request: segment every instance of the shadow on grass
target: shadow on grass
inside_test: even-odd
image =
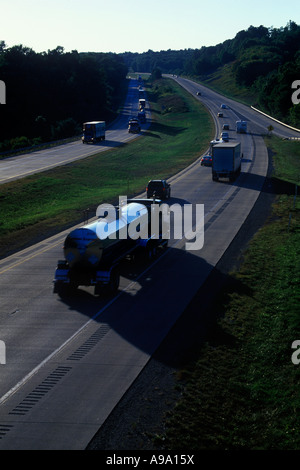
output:
[[[171,126],[155,122],[154,121],[151,125],[151,131],[142,131],[143,136],[148,135],[159,138],[161,137],[155,135],[154,133],[160,133],[171,136],[175,136],[183,132],[188,128],[184,127]]]

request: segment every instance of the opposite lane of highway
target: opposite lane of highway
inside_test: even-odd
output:
[[[31,153],[6,158],[0,161],[0,184],[4,184],[11,181],[18,179],[78,160],[82,159],[94,154],[108,150],[130,141],[137,136],[128,133],[128,120],[130,116],[138,114],[138,99],[137,80],[130,79],[126,100],[119,117],[109,126],[106,132],[106,139],[100,143],[83,145],[81,140],[62,145],[55,146],[44,150],[38,150]],[[147,111],[148,123],[143,125],[143,130],[149,128],[150,115],[149,108]]]

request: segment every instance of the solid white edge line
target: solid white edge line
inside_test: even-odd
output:
[[[83,325],[69,338],[59,347],[54,351],[20,381],[5,394],[0,398],[0,405],[2,404],[23,385],[32,377],[44,366],[57,354],[66,346],[84,329],[102,313],[125,292],[131,288],[138,280],[165,256],[169,251],[172,248],[168,248],[160,257],[149,265],[135,280],[130,283],[103,307],[87,322]],[[232,189],[235,185],[234,183],[228,190],[218,202],[213,206],[208,213],[204,215],[204,219],[212,213],[214,209],[222,200],[226,200],[226,196]],[[175,247],[186,238],[184,237],[178,241],[171,247]]]

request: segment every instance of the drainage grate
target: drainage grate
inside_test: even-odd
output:
[[[107,334],[110,329],[109,325],[105,324],[104,324],[99,327],[97,331],[91,335],[89,339],[88,339],[75,351],[67,358],[67,360],[78,361],[84,357],[88,352],[90,352],[93,347]]]
[[[10,431],[13,426],[13,425],[0,424],[0,440]]]
[[[31,410],[33,406],[51,390],[73,367],[69,367],[59,366],[42,381],[40,385],[39,385],[22,400],[9,414],[18,415],[24,415]]]

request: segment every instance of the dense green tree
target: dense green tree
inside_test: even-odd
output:
[[[60,46],[42,53],[36,53],[30,48],[20,45],[7,48],[4,40],[0,42],[0,79],[6,82],[6,106],[0,106],[1,125],[0,142],[19,136],[24,136],[30,139],[37,137],[47,139],[75,131],[86,120],[111,118],[120,101],[122,86],[128,70],[139,72],[181,74],[202,79],[227,64],[231,64],[235,80],[238,85],[253,89],[258,94],[258,103],[263,109],[279,119],[286,119],[296,127],[300,127],[298,107],[291,100],[293,80],[300,80],[300,26],[290,20],[285,27],[278,28],[256,27],[252,26],[237,33],[235,37],[214,46],[196,49],[174,50],[155,52],[151,50],[140,54],[135,52],[126,52],[122,54],[104,53],[79,53],[75,50],[65,53],[64,48]]]
[[[5,82],[7,91],[6,104],[0,108],[1,118],[0,142],[8,141],[19,136],[25,136],[29,139],[40,137],[44,140],[66,137],[82,128],[82,122],[89,120],[108,120],[112,118],[121,100],[121,93],[127,72],[127,67],[121,56],[114,54],[81,54],[74,50],[65,54],[63,47],[58,46],[53,50],[41,53],[36,53],[31,49],[21,45],[6,48],[3,40],[0,45],[0,78]]]
[[[239,86],[253,89],[258,96],[258,103],[263,109],[279,119],[283,119],[295,126],[300,128],[299,113],[298,108],[291,101],[292,90],[291,85],[294,80],[300,79],[300,26],[290,20],[285,27],[277,28],[268,28],[261,25],[257,27],[251,26],[246,30],[239,31],[235,37],[215,46],[201,48],[193,50],[168,51],[154,52],[150,50],[142,54],[125,53],[123,56],[126,63],[132,70],[151,72],[155,67],[159,67],[162,73],[184,74],[188,76],[203,79],[228,63],[232,65],[234,79]]]
[[[156,67],[152,72],[152,81],[158,80],[158,79],[162,78],[162,74],[160,68]]]

